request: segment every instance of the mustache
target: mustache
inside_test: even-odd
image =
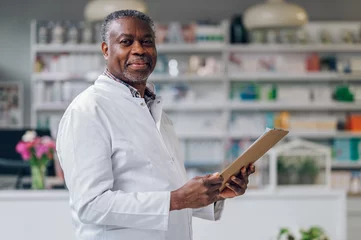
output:
[[[152,65],[152,63],[151,59],[145,56],[140,56],[138,57],[137,57],[133,59],[127,61],[126,64],[127,65],[128,65],[139,62],[140,61],[145,62],[147,64]]]

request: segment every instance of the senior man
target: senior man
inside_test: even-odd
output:
[[[172,122],[162,110],[163,103],[161,97],[155,95],[152,85],[147,84],[147,79],[154,69],[157,59],[154,26],[149,16],[134,10],[123,10],[114,12],[106,17],[101,29],[102,41],[101,48],[107,66],[105,70],[92,85],[74,99],[65,112],[59,126],[57,141],[57,151],[70,195],[70,207],[77,240],[118,240],[122,239],[133,240],[188,240],[192,239],[192,216],[210,220],[218,220],[222,211],[225,199],[244,194],[248,183],[248,176],[255,171],[254,165],[242,170],[239,175],[234,177],[223,191],[219,191],[223,178],[218,174],[196,177],[188,181],[183,161]]]

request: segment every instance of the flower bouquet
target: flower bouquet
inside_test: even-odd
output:
[[[31,169],[31,175],[32,183],[31,185],[32,189],[44,189],[45,185],[46,169],[49,161],[53,160],[53,156],[56,148],[55,145],[55,141],[51,137],[47,136],[38,137],[35,131],[28,131],[22,136],[22,140],[16,145],[16,150],[21,156],[24,161],[28,161]]]

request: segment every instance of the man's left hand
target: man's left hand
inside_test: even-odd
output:
[[[226,187],[222,190],[219,196],[224,199],[229,198],[233,198],[237,196],[240,196],[244,194],[247,188],[247,186],[249,182],[249,176],[255,172],[255,166],[252,164],[247,167],[247,168],[243,167],[238,175],[234,176],[232,176],[230,181],[226,183]]]

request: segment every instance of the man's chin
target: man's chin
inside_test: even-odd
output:
[[[147,80],[150,74],[148,73],[126,73],[124,74],[126,78],[127,78],[129,82],[136,83],[145,83]]]

